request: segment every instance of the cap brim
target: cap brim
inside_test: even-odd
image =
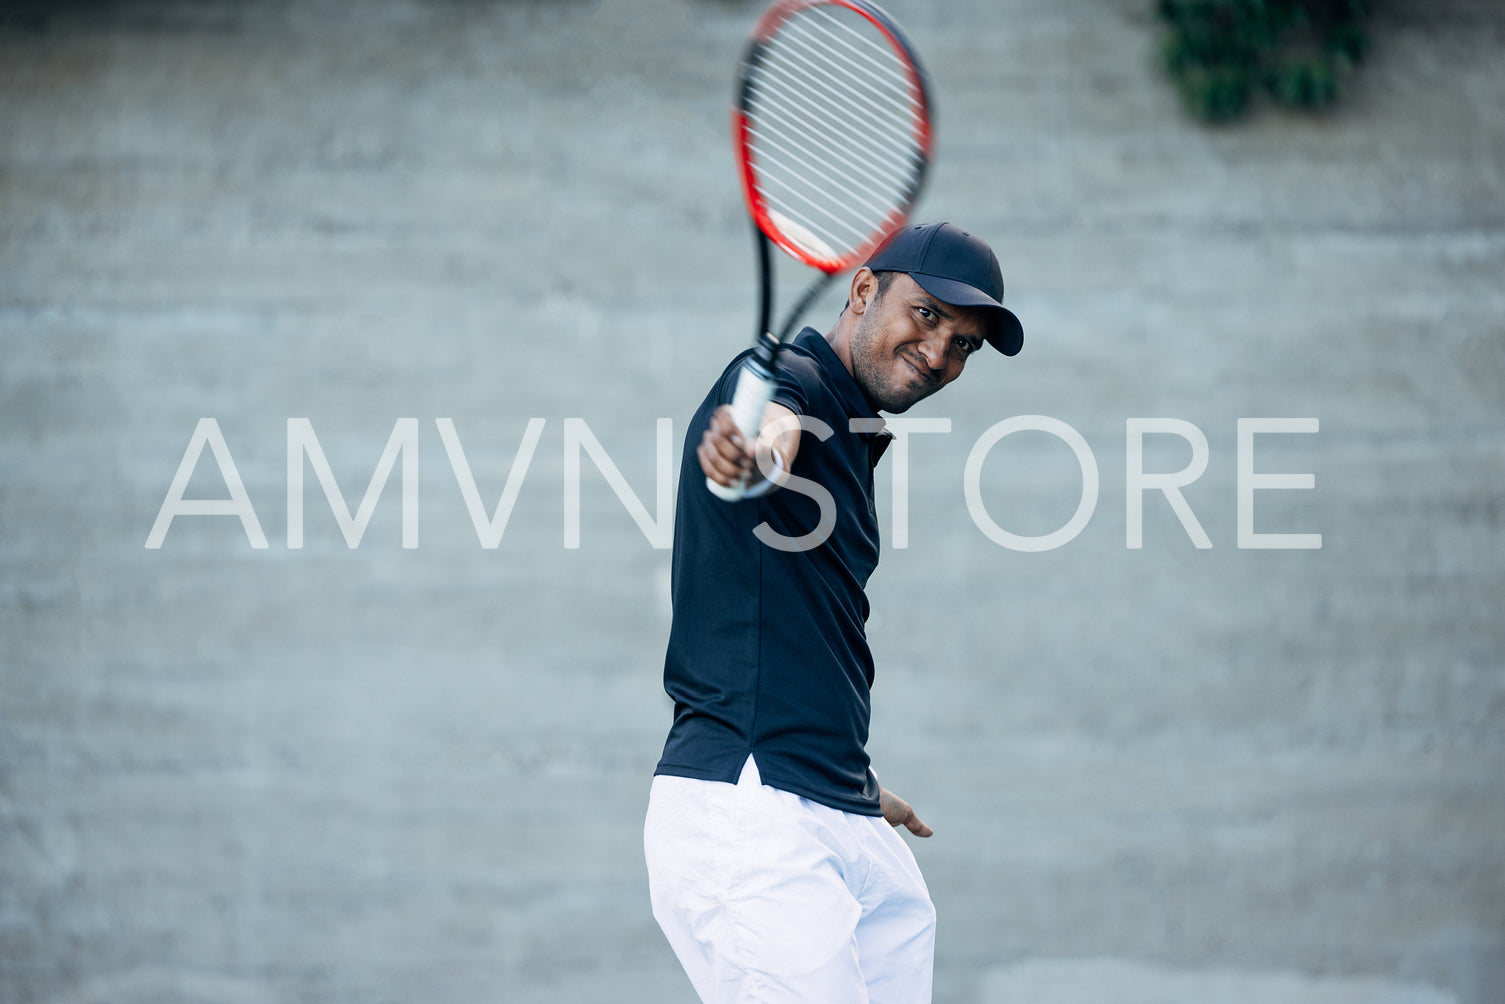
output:
[[[977,288],[954,279],[914,272],[909,272],[910,276],[927,292],[948,304],[986,309],[992,318],[986,337],[989,343],[1000,352],[1009,356],[1015,355],[1022,349],[1023,337],[1022,324],[1012,311]]]

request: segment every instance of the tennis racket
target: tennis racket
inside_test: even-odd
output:
[[[776,0],[758,20],[742,58],[733,114],[733,136],[745,201],[756,230],[761,300],[755,348],[740,371],[732,402],[733,419],[747,442],[755,440],[763,412],[773,393],[778,354],[800,316],[837,274],[862,262],[890,232],[905,222],[923,183],[933,146],[927,78],[912,45],[890,16],[868,0]],[[819,272],[775,332],[771,325],[773,309],[773,245],[793,258]],[[746,485],[721,486],[707,478],[709,490],[728,501],[742,498]]]

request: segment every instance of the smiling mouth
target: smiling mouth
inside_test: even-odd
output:
[[[928,386],[934,383],[938,380],[938,376],[932,371],[928,367],[922,368],[907,356],[902,354],[899,357],[916,375],[922,382]]]

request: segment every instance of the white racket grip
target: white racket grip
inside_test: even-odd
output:
[[[747,443],[755,443],[760,429],[761,419],[775,389],[775,381],[763,366],[749,358],[740,371],[731,406],[733,420]],[[745,481],[729,486],[724,486],[706,477],[707,487],[712,493],[726,501],[736,501],[743,498],[747,490]]]

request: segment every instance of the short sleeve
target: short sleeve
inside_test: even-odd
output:
[[[776,375],[777,386],[771,399],[799,415],[808,415],[810,398],[818,389],[821,377],[818,363],[800,350],[786,350],[781,354]]]

